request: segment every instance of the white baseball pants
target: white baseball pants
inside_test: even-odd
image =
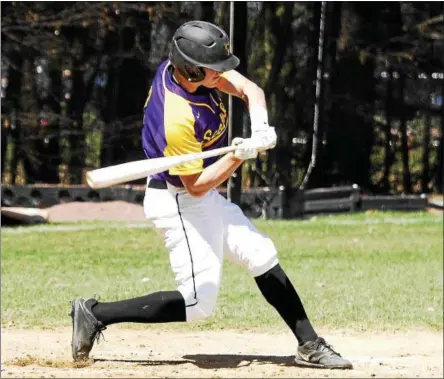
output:
[[[165,241],[165,246],[169,252],[170,263],[178,288],[185,300],[187,321],[193,321],[203,319],[210,316],[215,307],[220,286],[223,262],[224,256],[247,268],[254,277],[262,275],[278,263],[277,253],[274,245],[270,238],[258,231],[237,205],[229,202],[214,189],[201,198],[192,197],[183,189],[168,185],[168,190],[147,188],[144,200],[144,211],[146,216],[163,236]]]

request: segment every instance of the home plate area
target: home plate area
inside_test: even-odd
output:
[[[261,331],[168,331],[157,328],[138,328],[110,327],[105,332],[105,339],[94,346],[89,362],[73,363],[70,351],[71,328],[45,329],[19,329],[12,326],[2,328],[1,377],[60,377],[69,378],[128,377],[171,377],[216,378],[237,377],[241,378],[254,377],[309,377],[352,378],[373,377],[396,378],[408,377],[443,378],[443,346],[442,333],[425,330],[416,330],[392,333],[386,332],[331,330],[321,330],[321,334],[344,356],[351,360],[354,366],[354,370],[319,370],[296,367],[293,363],[293,356],[296,348],[293,335],[286,333],[265,333]]]

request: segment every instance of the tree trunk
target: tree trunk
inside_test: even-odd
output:
[[[20,137],[21,131],[21,123],[17,115],[20,109],[20,105],[18,105],[18,108],[13,108],[11,111],[11,135],[12,153],[10,165],[11,179],[11,183],[17,183],[18,165],[20,155],[19,150],[22,142]]]
[[[264,87],[264,91],[267,97],[274,96],[274,112],[269,108],[269,122],[273,125],[277,125],[277,134],[283,134],[278,125],[282,122],[279,118],[285,113],[285,94],[282,88],[282,80],[281,73],[285,60],[287,46],[292,42],[292,27],[294,2],[285,2],[279,5],[278,12],[282,11],[281,16],[273,16],[270,28],[276,42],[274,49],[273,60],[271,64],[271,69],[268,75],[267,81]],[[277,178],[281,184],[281,180],[278,177],[278,172],[286,171],[291,172],[291,160],[287,159],[284,162],[280,161],[279,171],[277,170],[279,157],[285,147],[277,144],[276,148],[267,151],[267,170],[265,174],[268,181],[267,185],[272,186],[277,184]]]
[[[320,2],[318,7],[315,8],[315,22],[317,26],[317,53],[313,56],[318,58],[314,60],[313,68],[315,87],[313,126],[311,140],[311,155],[306,174],[300,186],[301,189],[305,189],[310,179],[311,172],[317,172],[314,176],[315,178],[320,176],[322,170],[321,166],[316,169],[316,165],[318,158],[318,150],[323,151],[322,141],[324,132],[323,124],[324,106],[324,77],[325,55],[324,51],[325,45],[326,10],[327,6],[326,2]],[[316,185],[316,179],[310,183]]]
[[[70,182],[72,184],[82,184],[83,168],[85,160],[85,133],[83,129],[83,124],[84,96],[85,88],[83,80],[83,73],[79,66],[79,62],[75,62],[72,71],[72,85],[71,97],[68,108],[68,115],[71,124],[69,141],[70,143],[70,158],[69,162]]]
[[[113,160],[113,142],[112,140],[113,130],[116,124],[116,111],[119,86],[119,73],[120,69],[117,67],[110,67],[108,71],[108,81],[106,91],[106,105],[101,114],[104,123],[104,127],[102,140],[101,159],[101,166],[104,167],[112,164]]]
[[[118,124],[122,130],[118,131],[119,137],[114,136],[113,150],[112,154],[113,164],[120,163],[127,161],[143,159],[144,155],[141,145],[141,134],[140,129],[142,124],[143,114],[143,108],[149,88],[146,86],[146,82],[143,79],[149,74],[144,70],[140,61],[135,59],[124,59],[121,65],[120,72],[120,79],[116,113]]]
[[[260,56],[262,56],[264,49],[266,37],[266,30],[269,17],[268,16],[267,7],[265,1],[261,6],[259,14],[255,17],[254,24],[250,33],[249,41],[248,45],[251,46],[253,42],[261,41],[256,49],[251,50],[248,55],[248,59],[251,59],[251,55],[257,54]],[[246,169],[243,173],[247,175],[243,182],[253,188],[256,184],[258,165],[254,170],[251,164],[246,165]],[[230,2],[224,2],[221,4],[227,4]],[[263,67],[263,61],[259,64]],[[265,97],[269,96],[266,92]],[[259,158],[255,161],[258,162]],[[249,71],[252,69],[249,67]]]
[[[430,136],[431,126],[431,117],[430,112],[426,111],[424,119],[424,135],[423,146],[422,165],[421,186],[423,194],[429,192],[428,184],[429,186],[430,172],[430,166],[429,162],[430,152],[430,140],[431,134]]]
[[[400,116],[401,149],[402,164],[403,168],[403,193],[411,193],[412,189],[411,180],[411,176],[409,162],[409,151],[407,129],[407,122],[405,114],[401,108]],[[399,95],[400,107],[403,109],[405,100],[405,74],[401,72],[399,80]]]
[[[36,100],[36,87],[34,75],[34,59],[32,56],[24,59],[22,71],[23,75],[21,86],[19,111],[16,112],[16,119],[20,124],[17,148],[17,160],[23,162],[24,172],[24,178],[28,184],[33,184],[39,180],[41,167],[40,153],[39,149],[37,127],[37,112],[38,112]]]
[[[88,29],[73,26],[62,29],[62,34],[66,37],[69,42],[69,47],[73,53],[72,60],[72,88],[70,93],[71,97],[68,103],[67,110],[67,115],[70,125],[70,134],[69,138],[70,148],[70,157],[68,165],[70,180],[70,184],[81,184],[83,181],[83,174],[86,164],[86,131],[83,124],[84,112],[87,105],[92,95],[95,81],[101,62],[96,48],[91,45]]]
[[[218,6],[218,11],[216,12],[215,19],[215,23],[221,27],[228,33],[229,29],[229,25],[230,3],[229,1],[223,1],[221,2],[217,2]]]
[[[240,59],[240,63],[236,70],[243,75],[247,75],[247,59],[245,39],[247,31],[247,25],[248,21],[247,16],[247,2],[234,2],[234,26],[235,24],[234,33],[232,37],[233,41],[233,53]],[[245,104],[240,99],[232,98],[232,109],[229,109],[232,127],[232,137],[243,136],[243,124]],[[239,167],[228,182],[227,192],[231,201],[236,204],[240,204],[240,199],[242,188],[242,167]]]
[[[8,86],[6,90],[6,99],[4,100],[2,105],[6,111],[9,122],[9,128],[8,132],[10,137],[9,140],[7,138],[8,134],[2,134],[2,147],[5,142],[5,154],[7,149],[7,144],[12,144],[12,155],[10,164],[11,182],[15,183],[17,172],[19,144],[20,121],[16,116],[21,107],[20,98],[22,83],[22,69],[23,59],[18,53],[12,52],[9,56],[11,63],[9,67],[8,78]],[[2,157],[2,171],[3,173],[6,156]]]
[[[325,69],[329,76],[325,82],[324,109],[324,130],[322,138],[326,140],[322,150],[323,170],[320,176],[316,182],[317,186],[322,187],[331,185],[331,179],[329,173],[333,171],[333,160],[329,153],[330,143],[329,132],[334,116],[334,90],[337,86],[338,77],[337,73],[338,59],[338,50],[337,48],[338,40],[341,30],[342,2],[327,2],[328,17],[329,21],[328,26],[328,31],[326,34],[326,48]]]
[[[41,157],[42,163],[39,180],[44,183],[49,183],[56,184],[60,182],[59,173],[59,166],[61,161],[59,145],[60,137],[59,133],[60,129],[59,124],[61,108],[60,104],[61,96],[61,71],[59,63],[55,64],[51,61],[51,67],[49,71],[49,75],[51,80],[51,89],[50,87],[48,98],[42,100],[40,105],[40,110],[44,109],[47,123],[45,126],[41,126],[41,151],[42,155]]]
[[[6,152],[9,138],[10,124],[10,118],[6,115],[2,114],[1,121],[2,125],[1,126],[1,163],[2,183],[3,181],[3,175],[5,171]]]
[[[342,3],[341,33],[338,41],[337,64],[331,89],[332,100],[328,136],[329,143],[327,149],[329,155],[331,171],[330,176],[331,183],[336,185],[357,184],[367,190],[372,190],[371,175],[371,163],[370,159],[374,137],[374,123],[373,119],[375,95],[374,62],[369,59],[362,61],[357,51],[355,39],[359,38],[362,44],[368,41],[363,37],[369,37],[361,30],[366,26],[370,25],[377,20],[379,15],[377,6],[367,2],[362,8],[354,3]],[[351,22],[355,17],[359,19],[355,22]]]
[[[386,123],[384,133],[385,134],[384,147],[384,169],[382,181],[382,189],[384,193],[390,193],[390,175],[391,167],[394,162],[394,156],[392,147],[393,143],[391,132],[392,124],[392,117],[393,97],[392,90],[393,92],[393,80],[392,76],[393,70],[389,68],[389,76],[387,80],[386,93],[386,101],[385,105]]]
[[[85,60],[75,62],[72,72],[72,80],[73,84],[71,94],[71,99],[68,106],[68,115],[71,124],[70,147],[71,152],[69,164],[70,180],[70,184],[82,184],[83,180],[83,173],[86,167],[86,132],[83,121],[85,109],[89,101],[93,91],[93,87],[99,66],[98,58],[94,70],[89,79],[85,81],[83,67],[87,60]]]
[[[441,107],[441,122],[440,139],[438,147],[436,162],[435,169],[434,181],[435,187],[435,191],[438,193],[444,193],[444,151],[444,84],[441,87],[441,96],[442,100]]]
[[[113,141],[112,137],[115,132],[117,121],[117,102],[119,93],[120,71],[120,65],[117,65],[117,59],[111,56],[108,61],[107,74],[108,72],[108,80],[105,92],[105,105],[101,111],[101,116],[104,122],[104,127],[102,139],[102,145],[100,161],[102,167],[111,165],[113,161]],[[109,50],[120,52],[122,48],[122,34],[119,28],[116,33],[110,33],[107,37],[107,44]]]
[[[443,194],[444,192],[444,184],[443,186],[444,178],[444,85],[441,85],[441,123],[440,140],[438,148],[437,156],[436,171],[435,186],[437,192]],[[444,18],[444,4],[442,4],[442,12]],[[444,34],[444,22],[441,28]]]

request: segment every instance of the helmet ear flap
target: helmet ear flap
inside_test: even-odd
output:
[[[202,67],[198,67],[190,63],[182,57],[177,48],[176,44],[173,44],[171,48],[169,58],[174,67],[190,82],[197,82],[202,81],[205,77],[205,72]]]
[[[202,81],[205,77],[205,71],[200,67],[193,66],[189,66],[185,64],[184,68],[186,72],[186,75],[182,74],[186,77],[189,82],[198,82]]]

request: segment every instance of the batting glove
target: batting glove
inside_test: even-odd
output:
[[[277,142],[277,137],[274,126],[273,128],[267,124],[263,124],[259,127],[253,129],[251,137],[256,143],[257,148],[258,152],[261,152],[275,147]]]
[[[232,145],[236,146],[237,148],[234,153],[234,155],[237,159],[244,160],[253,159],[257,157],[258,152],[257,148],[258,144],[257,142],[252,140],[251,138],[245,139],[239,137],[235,137],[232,142]]]

